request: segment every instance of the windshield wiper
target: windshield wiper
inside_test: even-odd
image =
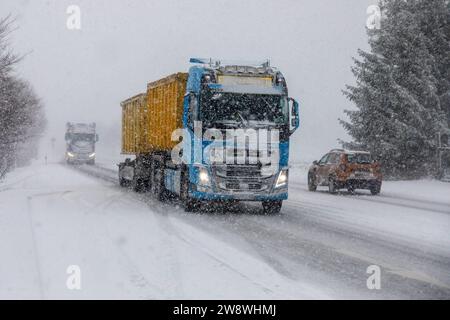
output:
[[[239,111],[236,111],[236,114],[239,116],[240,120],[240,121],[244,127],[248,127],[249,125],[249,121],[245,119]]]
[[[236,121],[226,120],[219,121],[221,120],[217,121],[214,121],[210,124],[213,126],[217,125],[218,124],[223,126],[224,127],[231,127],[235,128],[238,127],[238,123]]]

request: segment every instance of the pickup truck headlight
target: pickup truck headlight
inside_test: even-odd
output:
[[[287,185],[288,181],[288,170],[283,170],[279,173],[275,187],[277,188],[282,187],[286,185]]]
[[[67,152],[67,155],[72,158],[76,156],[72,153],[70,152],[69,152]]]
[[[89,155],[89,158],[94,158],[96,154],[97,153],[93,153]]]

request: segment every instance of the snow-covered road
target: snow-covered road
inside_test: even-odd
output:
[[[84,298],[191,299],[247,299],[360,298],[364,299],[393,298],[450,298],[450,184],[435,182],[387,182],[380,197],[372,197],[365,193],[331,195],[321,191],[314,193],[308,192],[301,173],[292,175],[290,200],[286,202],[281,215],[265,216],[256,204],[241,204],[229,212],[218,211],[206,213],[186,214],[174,200],[163,205],[145,194],[136,194],[118,187],[114,180],[114,173],[107,169],[88,168],[81,171],[58,164],[17,169],[0,186],[0,298],[45,298],[80,299]],[[365,272],[371,264],[381,267],[381,290],[369,290],[365,284],[369,275]],[[66,269],[72,265],[80,266],[82,290],[68,290]]]

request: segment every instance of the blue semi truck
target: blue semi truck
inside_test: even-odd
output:
[[[122,102],[122,153],[136,156],[119,164],[119,178],[122,186],[131,186],[137,191],[147,190],[159,197],[171,194],[179,196],[187,211],[195,210],[199,204],[214,201],[260,201],[266,213],[280,213],[283,200],[288,199],[289,155],[290,138],[299,126],[299,104],[288,96],[288,89],[284,75],[268,63],[233,63],[207,59],[191,59],[192,66],[188,73],[178,73],[149,84],[146,92]]]

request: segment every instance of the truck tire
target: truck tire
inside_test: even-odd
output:
[[[164,200],[164,184],[163,186],[164,180],[163,182],[164,173],[163,168],[161,163],[155,159],[154,158],[151,164],[151,193],[159,200]]]
[[[133,190],[138,193],[142,193],[146,191],[146,185],[144,180],[139,178],[134,177],[134,178],[131,183]]]
[[[370,187],[370,191],[372,195],[378,195],[381,191],[381,185],[379,184],[375,184]]]
[[[266,201],[262,202],[263,210],[265,214],[275,215],[280,213],[282,206],[282,201],[280,200],[276,200],[278,201]]]
[[[130,182],[124,178],[119,178],[119,183],[121,187],[128,187],[130,186]]]
[[[187,169],[183,169],[181,175],[180,195],[180,199],[182,203],[183,207],[186,212],[193,212],[199,209],[199,202],[189,196],[189,182],[188,173]]]

